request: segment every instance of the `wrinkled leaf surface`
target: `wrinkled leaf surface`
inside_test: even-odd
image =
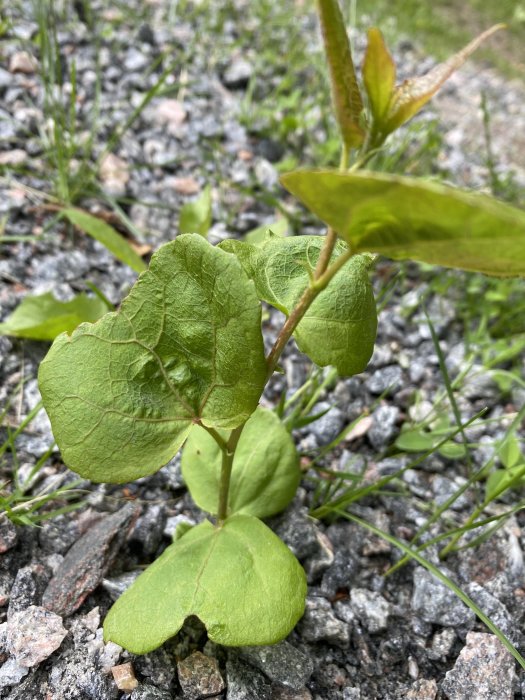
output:
[[[349,260],[314,301],[298,325],[294,335],[300,350],[321,366],[334,365],[341,376],[348,376],[363,371],[372,353],[376,335],[377,321],[375,303],[368,275],[369,259],[365,256],[356,256]],[[261,249],[236,241],[226,241],[220,246],[237,255],[247,273],[255,282],[259,297],[288,315],[297,303],[309,283],[309,271],[315,268],[324,239],[317,236],[299,236],[285,238],[271,237]],[[336,248],[335,258],[347,248],[341,242]]]
[[[194,234],[182,236],[164,246],[153,256],[149,270],[140,277],[118,312],[107,314],[95,324],[83,324],[70,336],[63,334],[56,339],[39,370],[40,390],[65,462],[75,471],[95,481],[124,482],[152,473],[172,458],[184,441],[193,422],[200,420],[206,425],[218,428],[234,428],[246,420],[256,407],[265,381],[266,368],[261,331],[261,309],[252,282],[248,280],[237,260]]]

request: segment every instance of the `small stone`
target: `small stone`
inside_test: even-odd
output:
[[[264,189],[272,189],[278,185],[279,179],[279,174],[273,165],[268,161],[260,157],[255,164],[254,169],[254,174],[257,181]]]
[[[401,368],[397,365],[393,365],[376,369],[366,381],[365,384],[366,388],[373,394],[378,395],[382,394],[391,395],[402,385],[403,373]]]
[[[7,614],[8,620],[16,612],[27,609],[30,605],[40,605],[43,594],[50,577],[50,573],[45,567],[40,564],[32,564],[19,569],[17,573],[10,592],[10,599]]]
[[[7,631],[7,647],[17,664],[25,668],[29,668],[37,665],[47,658],[59,648],[68,631],[63,627],[61,617],[39,606],[31,606],[25,610],[14,613],[8,622]]]
[[[327,445],[335,439],[339,435],[343,428],[345,419],[341,410],[327,402],[318,402],[312,409],[311,414],[314,415],[328,411],[308,427],[309,431],[316,437],[319,446]]]
[[[109,152],[101,162],[99,174],[105,191],[112,196],[116,197],[120,197],[124,195],[126,191],[126,186],[129,181],[130,177],[129,167],[128,163],[121,158]]]
[[[9,166],[18,166],[24,163],[28,160],[28,156],[27,152],[20,148],[16,148],[11,150],[0,153],[0,165]]]
[[[334,552],[332,544],[326,535],[320,531],[316,531],[317,545],[316,552],[309,557],[305,562],[304,566],[307,576],[308,583],[312,583],[318,579],[324,571],[330,567],[334,560]]]
[[[124,573],[116,577],[109,579],[103,579],[102,586],[109,594],[112,600],[115,601],[129,588],[142,572],[142,570],[139,569]]]
[[[351,603],[354,610],[357,616],[370,633],[376,633],[387,628],[389,617],[392,611],[392,605],[382,597],[379,593],[359,588],[353,588],[350,593]]]
[[[177,192],[181,194],[188,195],[192,195],[197,194],[200,190],[200,186],[198,182],[194,178],[190,177],[174,177],[166,180],[166,185],[173,188]]]
[[[312,674],[314,669],[312,659],[301,651],[284,640],[278,644],[270,646],[244,647],[239,650],[240,656],[262,672],[273,682],[297,691],[302,690]]]
[[[0,668],[0,688],[16,685],[29,673],[29,669],[19,665],[14,658],[9,658]]]
[[[88,530],[69,550],[57,572],[50,582],[43,595],[43,606],[52,611],[65,616],[69,615],[78,609],[85,599],[99,584],[124,542],[133,523],[139,512],[135,504],[129,502],[117,512],[103,518]]]
[[[342,695],[343,700],[361,700],[361,692],[360,688],[354,687],[349,687],[349,686],[343,689],[343,697]]]
[[[132,692],[131,696],[131,700],[172,700],[173,697],[171,693],[167,691],[161,690],[151,685],[141,685]]]
[[[411,687],[406,696],[406,700],[435,700],[438,690],[437,684],[435,680],[419,679]]]
[[[9,68],[10,73],[15,73],[34,74],[37,67],[37,62],[27,51],[21,51],[13,54],[10,59]]]
[[[450,628],[446,628],[433,636],[430,649],[426,650],[430,659],[443,661],[447,659],[451,652],[456,639],[456,633],[454,629]]]
[[[225,689],[224,681],[220,673],[217,660],[207,656],[197,651],[187,657],[183,660],[178,662],[177,666],[179,682],[183,691],[184,698],[191,700],[199,700],[217,695]]]
[[[169,133],[176,134],[185,120],[187,115],[186,109],[180,101],[173,99],[164,99],[158,102],[153,113],[153,118],[156,123],[162,126],[166,126]]]
[[[234,58],[224,73],[223,78],[224,85],[230,89],[242,89],[246,87],[253,73],[253,65],[243,58],[239,56]]]
[[[344,648],[349,646],[350,639],[349,626],[334,615],[331,605],[325,598],[307,598],[305,613],[300,623],[301,633],[304,639],[309,642],[326,642]]]
[[[468,632],[466,639],[466,645],[462,650],[452,670],[447,673],[441,687],[444,696],[450,700],[463,700],[470,697],[479,700],[510,700],[514,697],[513,686],[515,674],[514,667],[515,663],[513,658],[496,636],[485,633]]]
[[[3,514],[0,518],[0,554],[4,553],[13,547],[17,541],[17,530],[14,524]]]
[[[166,520],[165,506],[162,504],[153,504],[147,506],[141,514],[129,536],[129,543],[139,543],[145,555],[151,556],[156,553],[161,543]]]
[[[308,688],[304,688],[298,691],[280,687],[276,686],[278,687],[274,687],[273,692],[271,696],[271,700],[312,700],[312,696]],[[250,699],[254,698],[253,694]],[[258,695],[256,700],[259,700]]]
[[[231,654],[226,664],[226,671],[227,689],[226,700],[251,700],[256,697],[259,700],[273,700],[271,686],[265,677],[248,664],[242,661],[233,654]]]
[[[118,689],[124,691],[132,691],[139,685],[135,675],[132,664],[130,662],[116,666],[111,667],[112,674]]]
[[[414,586],[411,605],[414,612],[421,617],[424,621],[445,626],[457,626],[472,623],[475,619],[474,613],[457,597],[455,593],[424,569],[418,567],[414,572]],[[449,572],[441,568],[448,576]]]
[[[143,69],[148,65],[149,61],[148,56],[134,48],[129,48],[126,54],[124,61],[124,66],[127,72],[132,73],[137,72]]]
[[[390,405],[381,405],[372,412],[373,424],[369,430],[367,436],[372,446],[376,449],[380,449],[390,444],[393,440],[397,432],[397,428],[396,424],[399,417],[399,407]]]

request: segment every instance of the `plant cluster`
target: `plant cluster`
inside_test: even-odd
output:
[[[116,602],[105,620],[105,637],[136,653],[150,652],[179,631],[187,617],[195,615],[205,624],[210,639],[226,646],[269,644],[286,637],[303,613],[306,590],[305,573],[290,551],[262,521],[290,504],[300,479],[298,456],[289,432],[275,413],[258,405],[266,385],[278,367],[282,351],[293,336],[300,350],[319,366],[333,366],[342,377],[362,372],[374,348],[378,316],[369,275],[378,254],[400,261],[408,259],[501,276],[525,275],[525,212],[491,198],[418,179],[363,170],[391,134],[419,111],[450,75],[498,27],[494,27],[426,75],[396,85],[396,68],[379,30],[370,29],[361,84],[354,70],[349,40],[337,0],[318,0],[317,4],[331,81],[334,111],[341,135],[341,165],[339,170],[299,170],[282,175],[281,184],[328,227],[325,236],[283,236],[270,230],[250,241],[229,240],[213,247],[203,236],[208,218],[208,195],[188,214],[181,235],[158,250],[118,310],[57,337],[39,370],[40,389],[65,463],[79,474],[94,481],[122,483],[154,473],[182,449],[182,470],[193,499],[210,516],[194,527],[178,533],[173,543]],[[261,325],[262,301],[282,311],[287,317],[270,352],[265,356]],[[94,225],[85,214],[69,207],[61,213],[86,230]],[[512,454],[508,466],[513,478],[521,457]],[[139,271],[137,261],[125,260]]]

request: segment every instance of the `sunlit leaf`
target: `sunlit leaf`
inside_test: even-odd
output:
[[[230,513],[242,513],[259,517],[268,517],[282,511],[294,497],[301,475],[298,463],[298,457],[293,440],[275,413],[266,409],[259,407],[249,419],[244,427],[235,452],[231,476],[228,507]],[[182,454],[182,471],[184,479],[196,504],[206,512],[217,513],[222,454],[216,442],[204,428],[193,426]]]
[[[102,244],[118,259],[126,264],[134,270],[139,273],[145,270],[147,266],[137,253],[133,250],[127,241],[111,226],[99,218],[79,209],[72,208],[61,209],[61,214],[65,216],[72,224]]]
[[[80,323],[88,321],[93,322],[100,318],[107,310],[107,306],[99,297],[89,297],[83,293],[66,302],[62,302],[56,299],[51,292],[40,295],[25,297],[15,310],[0,326],[0,335],[8,335],[39,340],[52,340],[62,332],[72,332]]]
[[[435,67],[425,75],[405,80],[401,85],[396,88],[392,96],[385,128],[386,132],[391,132],[407,121],[413,116],[425,105],[444,83],[467,59],[485,40],[497,31],[506,26],[502,24],[498,24],[485,31],[472,41],[463,49],[444,62]]]
[[[71,336],[63,334],[57,338],[39,369],[40,388],[56,440],[66,464],[82,475],[95,481],[124,482],[152,473],[172,458],[184,441],[192,424],[197,421],[215,428],[234,428],[244,422],[256,408],[266,377],[266,368],[261,331],[261,309],[253,285],[235,258],[212,246],[197,234],[181,236],[160,248],[153,257],[148,271],[142,274],[118,312],[107,314],[95,324],[82,324]]]
[[[298,325],[294,334],[299,349],[320,366],[334,365],[341,376],[349,376],[364,371],[372,353],[377,329],[377,317],[374,298],[368,274],[370,259],[366,256],[353,256],[314,301]],[[261,248],[237,241],[225,241],[220,247],[237,255],[249,277],[254,279],[259,297],[288,315],[296,305],[309,283],[309,272],[315,268],[324,239],[318,236],[299,236],[285,238],[273,237]],[[338,257],[347,247],[339,242],[333,257]]]
[[[281,218],[274,222],[258,227],[246,233],[244,238],[246,242],[256,246],[262,246],[267,240],[267,239],[273,235],[278,236],[283,236],[287,235],[288,227],[288,220],[285,218]]]
[[[391,55],[385,43],[382,33],[376,27],[368,30],[368,42],[363,67],[363,77],[371,111],[374,119],[374,126],[380,130],[388,112],[395,84],[396,74],[396,67]]]
[[[204,623],[210,641],[227,646],[266,645],[278,642],[291,631],[303,613],[306,588],[305,572],[285,544],[261,521],[253,517],[239,514],[231,517],[219,528],[206,521],[191,529],[166,549],[162,555],[147,569],[117,601],[110,611],[104,623],[104,637],[137,654],[147,653],[158,647],[180,630],[186,618],[196,616]]]
[[[205,238],[210,228],[212,220],[212,206],[211,189],[208,184],[196,199],[183,205],[180,212],[179,225],[179,230],[180,234],[197,233]]]
[[[486,195],[468,192],[439,183],[399,176],[365,171],[351,173],[305,170],[286,174],[282,178],[283,186],[301,200],[305,206],[339,234],[357,253],[366,252],[379,253],[396,260],[413,259],[428,263],[504,276],[525,275],[525,212]]]
[[[504,494],[507,489],[523,487],[525,484],[525,464],[519,464],[509,469],[497,469],[490,473],[485,485],[485,497],[487,501],[492,500]]]
[[[330,74],[335,113],[346,147],[350,148],[358,146],[363,142],[364,134],[359,124],[363,105],[353,63],[350,45],[343,18],[339,5],[338,0],[317,0],[318,9],[328,65]]]

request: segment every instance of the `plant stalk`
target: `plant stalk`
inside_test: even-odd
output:
[[[232,431],[227,442],[222,441],[224,448],[219,442],[222,452],[222,462],[219,486],[219,498],[217,514],[218,525],[220,526],[228,517],[228,503],[229,489],[234,456],[236,447],[245,424],[245,422]]]

